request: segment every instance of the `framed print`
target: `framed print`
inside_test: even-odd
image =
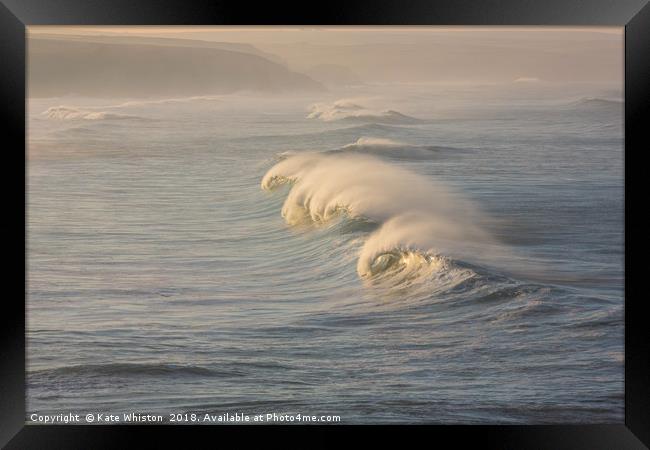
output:
[[[650,8],[644,1],[331,2],[323,5],[252,5],[230,2],[29,1],[7,1],[0,7],[6,167],[8,263],[4,322],[1,438],[6,448],[109,448],[129,446],[138,434],[154,447],[200,435],[252,437],[282,428],[311,430],[326,438],[335,430],[402,425],[423,437],[497,448],[644,448],[649,444],[648,339],[642,287],[646,234],[631,227],[643,152],[647,150]]]

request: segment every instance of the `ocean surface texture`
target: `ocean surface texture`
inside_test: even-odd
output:
[[[342,423],[610,423],[623,421],[623,183],[623,104],[619,90],[522,82],[500,85],[372,85],[302,96],[244,94],[147,100],[72,98],[33,99],[28,103],[29,125],[27,206],[28,288],[27,310],[28,414],[76,413],[211,414],[340,414]]]

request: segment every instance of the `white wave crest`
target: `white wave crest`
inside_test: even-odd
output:
[[[316,103],[310,106],[310,112],[307,117],[311,119],[317,118],[326,121],[331,121],[340,119],[354,114],[359,111],[366,111],[367,109],[351,100],[341,99],[330,104],[326,103]]]
[[[422,122],[421,120],[401,113],[393,110],[378,110],[366,107],[350,100],[342,99],[331,103],[316,103],[311,106],[307,118],[314,119],[319,119],[326,122],[337,121],[341,120],[374,123],[399,124],[413,124]]]
[[[364,147],[412,147],[412,145],[401,142],[383,138],[361,137],[355,143],[348,144],[343,147],[344,149],[348,149]]]
[[[293,225],[306,222],[322,223],[343,212],[353,218],[363,218],[377,223],[381,226],[369,236],[362,247],[357,264],[357,272],[362,278],[370,277],[399,261],[403,266],[406,260],[412,268],[415,261],[419,261],[419,266],[437,271],[447,266],[440,263],[442,255],[461,258],[474,254],[480,246],[493,240],[484,227],[488,220],[474,204],[442,185],[405,169],[394,166],[370,156],[354,154],[336,155],[308,153],[293,156],[278,163],[267,172],[261,183],[263,189],[270,190],[281,184],[293,183],[282,209],[282,214],[288,224]],[[418,254],[420,259],[404,257]]]
[[[60,120],[115,120],[138,119],[140,117],[120,114],[110,113],[103,111],[84,110],[78,108],[63,106],[54,106],[41,113],[49,119]]]

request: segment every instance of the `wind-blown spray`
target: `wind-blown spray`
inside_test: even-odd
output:
[[[293,225],[306,222],[324,223],[344,211],[350,218],[363,218],[381,225],[367,239],[361,250],[357,265],[358,274],[365,278],[390,269],[409,270],[415,265],[427,271],[448,267],[447,258],[468,258],[475,254],[478,247],[490,246],[494,241],[485,226],[489,220],[475,204],[439,183],[402,168],[396,167],[371,156],[354,154],[334,155],[307,153],[290,157],[278,163],[267,172],[262,181],[262,188],[268,190],[287,183],[293,184],[282,209],[282,215],[288,223]]]

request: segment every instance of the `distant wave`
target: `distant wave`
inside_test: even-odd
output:
[[[361,137],[355,142],[344,146],[335,152],[351,152],[371,154],[379,156],[386,156],[391,158],[410,159],[428,159],[440,156],[443,154],[447,155],[456,153],[460,150],[447,147],[425,146],[415,145],[389,139],[383,138]]]
[[[352,218],[358,218],[378,223],[379,227],[369,235],[362,248],[357,262],[357,272],[362,279],[389,273],[428,278],[431,274],[450,270],[454,265],[450,258],[472,255],[484,244],[494,242],[484,227],[488,220],[474,204],[443,186],[408,170],[394,166],[368,155],[333,155],[314,153],[307,153],[288,157],[271,168],[262,179],[261,185],[264,190],[271,190],[283,184],[293,184],[282,209],[282,215],[288,224],[313,223],[324,223],[343,213]]]
[[[412,145],[397,141],[389,139],[383,138],[379,138],[361,137],[354,143],[348,144],[342,148],[347,149],[353,149],[367,147],[372,148],[389,147],[387,148],[396,147],[412,147]]]
[[[594,97],[585,97],[570,103],[570,106],[584,107],[593,108],[619,108],[623,106],[623,102],[619,100],[606,99],[602,98]]]
[[[175,375],[184,376],[215,376],[238,375],[239,373],[235,371],[217,371],[199,366],[166,364],[109,363],[111,364],[98,364],[67,366],[53,369],[48,369],[30,372],[30,375],[41,377],[60,377],[73,375],[85,377],[99,376],[103,377],[112,376],[126,377],[136,375],[163,376],[171,376]]]
[[[270,142],[274,142],[284,144],[295,142],[302,146],[307,145],[321,145],[325,139],[330,139],[334,140],[343,139],[349,140],[358,139],[358,136],[384,134],[396,134],[404,131],[403,127],[371,123],[365,124],[357,124],[351,126],[306,133],[292,134],[281,134],[261,135],[238,137],[233,138],[232,141],[241,142],[253,141],[257,142],[261,139]]]
[[[422,123],[422,120],[409,116],[393,110],[374,110],[349,100],[341,99],[329,104],[327,103],[315,103],[310,108],[310,112],[307,117],[311,119],[319,119],[326,122],[337,121],[346,121],[385,124],[413,124]]]
[[[141,117],[129,115],[118,114],[101,111],[85,110],[73,107],[61,106],[57,106],[55,107],[51,107],[42,113],[45,116],[49,119],[60,120],[118,120],[141,119]]]
[[[456,154],[464,151],[464,149],[445,147],[415,145],[385,138],[362,137],[353,142],[336,149],[319,152],[325,154],[339,154],[343,153],[356,154],[366,154],[386,158],[404,160],[418,160],[438,158]],[[302,152],[291,150],[287,150],[276,154],[277,159],[282,160],[302,153]]]

